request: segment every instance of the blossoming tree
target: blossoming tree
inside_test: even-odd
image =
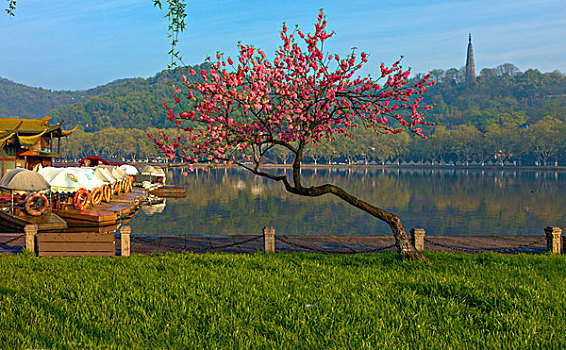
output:
[[[363,52],[358,55],[354,50],[345,57],[323,53],[324,42],[334,35],[326,31],[327,22],[321,10],[313,33],[305,34],[298,28],[291,34],[284,24],[280,33],[283,44],[276,52],[273,60],[269,60],[261,50],[249,45],[240,45],[237,62],[218,53],[214,61],[209,59],[210,70],[200,72],[190,71],[193,79],[182,78],[186,86],[185,92],[176,86],[173,96],[182,110],[177,112],[164,103],[169,119],[177,125],[179,132],[176,137],[171,138],[161,132],[153,139],[164,154],[171,159],[181,157],[193,169],[192,164],[205,161],[214,164],[223,163],[242,167],[257,175],[281,182],[290,193],[306,196],[333,195],[387,223],[393,232],[398,251],[405,257],[415,259],[426,259],[411,245],[399,216],[359,199],[345,190],[332,184],[305,187],[300,176],[305,146],[315,147],[322,139],[332,141],[339,137],[350,137],[353,129],[360,127],[369,128],[378,133],[394,134],[405,131],[423,137],[422,126],[429,125],[421,111],[420,104],[427,86],[435,84],[428,74],[415,83],[409,85],[410,70],[403,70],[398,61],[390,67],[381,64],[379,77],[358,77],[356,73],[368,62],[368,56]],[[287,149],[293,155],[291,176],[276,174],[260,167],[266,154],[277,148]]]

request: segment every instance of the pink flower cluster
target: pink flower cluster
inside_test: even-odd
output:
[[[358,56],[355,51],[342,58],[337,55],[322,55],[323,43],[334,35],[326,31],[327,22],[320,11],[314,33],[305,34],[299,30],[295,32],[304,44],[305,49],[296,41],[295,33],[289,33],[285,24],[280,33],[283,42],[272,61],[268,60],[264,52],[251,45],[240,45],[237,66],[231,58],[224,60],[221,54],[217,53],[215,61],[210,60],[210,71],[201,70],[200,77],[193,69],[189,73],[194,79],[182,78],[187,89],[186,98],[194,103],[190,109],[175,113],[171,107],[162,103],[168,114],[168,119],[176,123],[179,133],[173,140],[163,133],[153,139],[162,152],[169,157],[182,157],[185,162],[194,163],[205,160],[215,163],[222,162],[239,162],[250,159],[257,160],[266,150],[277,146],[286,147],[293,151],[300,144],[314,144],[323,139],[333,140],[336,134],[351,136],[352,128],[362,125],[383,133],[397,133],[407,130],[423,138],[422,125],[430,125],[420,110],[420,104],[427,87],[435,84],[428,74],[416,83],[409,85],[410,70],[403,70],[398,60],[390,68],[381,63],[380,75],[376,80],[370,76],[356,78],[356,73],[368,62],[367,55],[363,52]],[[173,85],[175,102],[180,103],[181,90]]]

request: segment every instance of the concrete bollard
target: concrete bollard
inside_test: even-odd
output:
[[[425,240],[424,242],[425,236],[425,230],[421,228],[413,228],[410,230],[411,236],[411,241],[414,247],[419,251],[421,251],[425,249]]]
[[[562,231],[563,230],[558,227],[550,227],[550,226],[544,229],[545,233],[547,242],[547,252],[549,252],[553,254],[561,254],[561,237]]]
[[[35,237],[37,233],[38,228],[37,225],[33,224],[29,224],[24,227],[25,236],[26,240],[26,250],[29,252],[35,252]]]
[[[129,226],[122,226],[121,228],[120,226],[121,242],[121,256],[130,256],[130,249],[131,251],[130,241],[131,227]]]
[[[275,228],[273,227],[267,227],[267,226],[263,228],[264,240],[264,251],[267,252],[271,252],[271,253],[275,252]]]

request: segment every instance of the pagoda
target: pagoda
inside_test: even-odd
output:
[[[467,54],[465,70],[465,81],[467,85],[474,85],[478,82],[476,80],[475,67],[473,49],[472,45],[471,32],[469,35],[469,40],[467,50]]]

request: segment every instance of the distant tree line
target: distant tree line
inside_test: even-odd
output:
[[[522,119],[511,115],[503,115],[497,122],[482,130],[473,125],[463,124],[451,127],[437,126],[428,140],[412,137],[405,133],[384,136],[375,134],[371,131],[362,130],[351,138],[339,138],[334,143],[324,143],[321,147],[311,148],[307,154],[314,163],[334,163],[339,162],[350,164],[425,162],[431,164],[484,164],[545,165],[566,164],[566,122],[548,115],[532,125],[525,125]],[[288,155],[275,153],[274,157],[278,162],[285,163]]]
[[[431,164],[504,164],[527,165],[566,165],[566,122],[548,115],[535,123],[525,125],[524,119],[511,115],[502,115],[497,122],[489,125],[484,131],[473,125],[463,124],[451,127],[441,125],[434,128],[434,132],[428,140],[412,137],[405,133],[394,135],[379,135],[369,130],[361,129],[350,138],[338,137],[335,142],[325,142],[316,147],[309,148],[306,155],[307,162],[318,164],[394,164],[412,162],[425,162]],[[92,154],[113,160],[132,161],[155,160],[160,156],[146,133],[157,134],[157,128],[145,130],[130,128],[108,128],[95,132],[76,131],[63,142],[63,157],[74,161]],[[285,164],[291,160],[289,153],[279,151],[271,153],[269,157],[273,163]],[[171,137],[177,135],[177,129],[164,130]]]
[[[62,158],[71,161],[76,161],[82,158],[92,155],[96,155],[108,160],[129,161],[141,161],[153,159],[159,156],[158,152],[153,148],[153,143],[147,136],[147,132],[157,133],[157,129],[151,129],[147,131],[132,128],[128,129],[119,129],[110,127],[96,132],[85,132],[81,129],[74,132],[68,137],[62,140]]]

